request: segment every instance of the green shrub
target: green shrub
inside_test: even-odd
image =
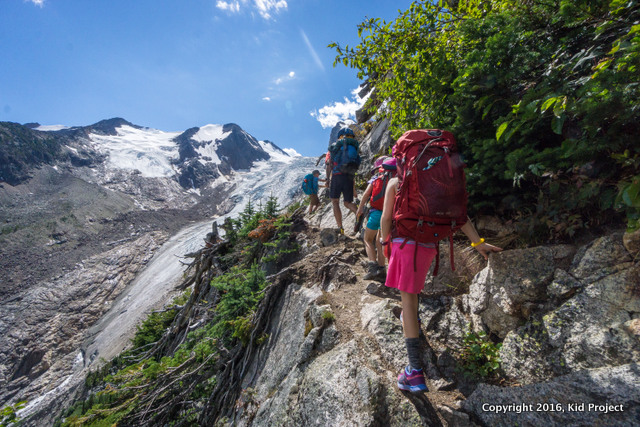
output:
[[[465,335],[463,342],[463,348],[460,357],[462,364],[462,369],[465,374],[477,377],[486,378],[495,375],[498,371],[500,367],[500,361],[499,352],[501,347],[501,343],[495,344],[491,342],[483,331],[477,333],[470,331]]]
[[[21,401],[12,405],[7,405],[0,409],[0,427],[8,427],[14,425],[20,421],[20,419],[17,415],[18,411],[26,406],[27,401]]]
[[[334,313],[330,311],[324,311],[322,314],[322,318],[329,324],[334,322],[336,318]]]
[[[246,340],[248,333],[247,320],[252,314],[262,297],[262,292],[266,285],[264,273],[257,264],[253,264],[250,269],[245,269],[235,266],[227,273],[213,279],[211,285],[218,289],[221,294],[220,300],[216,306],[212,329],[216,337],[223,338],[228,342],[231,338],[235,337]]]
[[[188,299],[191,291],[187,290],[184,294],[178,297],[172,302],[171,307],[165,310],[151,313],[137,328],[137,332],[132,340],[133,348],[136,349],[146,346],[159,340],[173,321],[179,309]]]
[[[353,47],[330,44],[338,52],[335,61],[357,69],[360,78],[369,78],[385,108],[377,113],[390,118],[393,139],[407,130],[419,128],[444,128],[452,130],[467,161],[471,212],[501,213],[521,222],[521,231],[538,239],[559,239],[571,237],[580,230],[627,217],[629,228],[637,228],[640,211],[635,180],[640,174],[640,164],[632,161],[620,162],[619,158],[637,159],[640,154],[637,136],[640,132],[640,88],[637,77],[640,67],[640,5],[634,1],[565,1],[462,0],[454,2],[433,2],[424,0],[415,2],[390,23],[371,17],[358,26],[359,44]]]

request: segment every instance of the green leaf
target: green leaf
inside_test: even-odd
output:
[[[498,128],[496,132],[496,139],[499,141],[506,130],[508,126],[511,121],[509,121],[501,124]]]
[[[482,115],[482,119],[486,119],[485,118],[490,111],[494,104],[495,103],[491,103],[485,107]]]
[[[555,133],[561,136],[563,127],[566,117],[567,116],[563,114],[560,116],[555,116],[552,118],[552,122],[551,126],[554,133]]]
[[[557,102],[558,98],[559,97],[552,97],[544,101],[541,107],[541,112],[543,113],[547,110],[554,104]]]
[[[631,207],[640,208],[640,182],[634,182],[625,188],[622,193],[622,198],[626,205]]]

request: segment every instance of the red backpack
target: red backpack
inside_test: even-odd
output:
[[[384,197],[388,181],[391,177],[392,173],[391,171],[384,171],[379,174],[372,183],[372,190],[370,198],[370,207],[379,210],[383,210],[384,204]]]
[[[432,129],[430,130],[411,130],[406,132],[399,138],[394,147],[394,156],[397,160],[398,189],[395,200],[393,217],[395,237],[405,237],[404,245],[409,238],[421,243],[436,243],[436,249],[440,240],[449,237],[452,270],[455,270],[453,259],[453,234],[467,222],[467,197],[464,164],[458,151],[454,135],[447,131]],[[438,272],[439,254],[438,250],[434,275]],[[414,270],[417,263],[414,258]]]

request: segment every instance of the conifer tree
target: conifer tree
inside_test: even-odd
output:
[[[264,216],[267,218],[274,218],[279,210],[279,206],[277,197],[275,197],[272,193],[267,200],[264,211]]]
[[[255,213],[255,209],[254,207],[251,199],[249,199],[243,211],[239,214],[240,225],[243,229],[249,222],[250,224],[251,220]]]

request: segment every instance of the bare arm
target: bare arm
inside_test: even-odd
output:
[[[390,235],[392,223],[393,215],[393,211],[397,189],[397,178],[392,178],[389,182],[386,189],[383,210],[381,218],[381,237],[383,241],[387,241],[387,240]]]
[[[359,216],[363,211],[364,207],[368,201],[371,195],[372,191],[372,184],[369,184],[364,193],[361,200],[356,213],[356,216]]]
[[[477,244],[473,247],[486,259],[488,259],[488,255],[493,252],[499,252],[503,250],[502,248],[486,243],[480,237],[478,233],[470,219],[468,219],[464,226],[462,226],[460,230],[466,235],[473,244]],[[482,242],[482,243],[478,244],[476,243]]]

